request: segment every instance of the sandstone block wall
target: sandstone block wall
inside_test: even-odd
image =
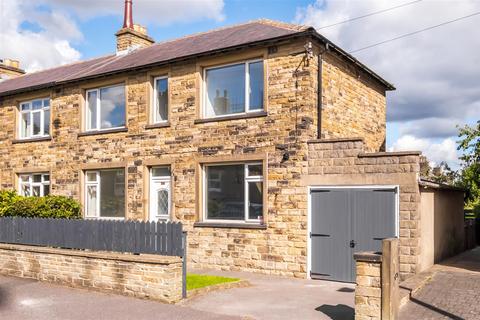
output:
[[[366,148],[363,139],[343,139],[333,140],[314,140],[309,143],[308,174],[304,179],[304,185],[323,185],[327,186],[338,185],[352,186],[357,185],[386,185],[399,186],[399,226],[398,235],[400,239],[399,249],[400,253],[400,270],[402,278],[406,278],[410,275],[415,274],[418,270],[421,251],[420,241],[421,237],[420,222],[420,194],[418,182],[419,166],[419,153],[412,152],[408,153],[366,153]]]
[[[378,261],[368,261],[368,259],[362,259],[356,260],[356,277],[355,300],[355,320],[377,320],[381,319],[382,306],[381,269],[382,264],[380,254]]]
[[[361,137],[365,139],[365,149],[372,152],[385,151],[386,127],[386,90],[372,81],[358,69],[351,66],[332,54],[324,54],[322,69],[322,109],[321,134],[322,138],[342,138]]]
[[[17,245],[0,244],[0,274],[51,282],[74,287],[79,287],[131,296],[156,300],[169,303],[173,303],[182,299],[182,263],[181,258],[150,255],[131,255],[102,252],[91,252]]]

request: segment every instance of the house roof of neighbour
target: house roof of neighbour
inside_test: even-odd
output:
[[[160,42],[146,48],[136,50],[128,54],[122,55],[110,55],[85,61],[65,65],[50,69],[23,75],[0,83],[0,97],[28,91],[51,87],[75,81],[90,79],[133,70],[160,65],[235,49],[262,44],[272,41],[278,41],[294,37],[311,36],[329,46],[330,50],[333,50],[368,73],[388,90],[395,90],[394,86],[383,79],[353,57],[316,32],[313,27],[289,24],[267,20],[254,21],[175,39],[170,41]]]

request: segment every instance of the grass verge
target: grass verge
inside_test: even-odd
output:
[[[241,281],[240,280],[239,278],[232,278],[216,276],[206,275],[194,274],[188,273],[187,276],[187,290],[189,290],[201,288],[218,284],[225,283]]]

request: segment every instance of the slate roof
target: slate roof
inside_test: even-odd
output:
[[[0,83],[0,96],[4,96],[22,92],[45,88],[74,81],[103,76],[120,72],[177,61],[207,54],[211,54],[221,51],[260,43],[271,40],[277,40],[297,36],[308,35],[317,36],[322,42],[327,42],[335,48],[339,48],[320,35],[311,27],[289,24],[267,20],[254,21],[179,38],[174,40],[157,43],[149,47],[137,50],[125,55],[111,55],[66,65],[33,73],[29,73]],[[395,88],[358,61],[340,49],[342,54],[348,56],[360,66],[389,89]]]

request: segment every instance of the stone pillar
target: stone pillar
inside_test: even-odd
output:
[[[381,319],[382,312],[381,307],[382,298],[381,291],[381,281],[382,259],[382,255],[378,253],[364,252],[353,254],[356,261],[356,278],[355,301],[355,319],[362,320]]]
[[[399,297],[398,293],[399,283],[399,250],[398,248],[399,240],[395,238],[382,240],[382,253],[362,252],[354,254],[356,262],[356,278],[355,301],[355,319],[362,320],[371,320],[375,319],[392,320],[398,319],[398,309]]]

